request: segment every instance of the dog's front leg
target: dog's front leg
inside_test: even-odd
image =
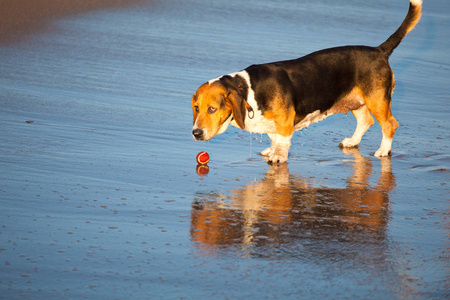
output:
[[[261,152],[261,155],[267,156],[268,162],[269,164],[276,163],[283,163],[287,161],[288,157],[288,153],[290,148],[292,135],[285,136],[278,134],[268,134],[270,139],[271,139],[272,143],[271,147]]]
[[[271,147],[269,147],[262,151],[260,154],[263,156],[269,157],[273,155],[276,146],[275,141],[276,143],[276,134],[272,134],[268,133],[268,135],[271,140]]]
[[[288,109],[285,105],[286,100],[274,102],[272,109],[277,113],[272,112],[266,113],[265,117],[274,121],[276,129],[276,133],[267,133],[272,142],[271,147],[264,150],[261,154],[267,157],[267,161],[269,164],[276,163],[282,163],[286,162],[288,158],[288,154],[291,144],[291,139],[293,135],[294,131],[294,127],[295,111],[292,107]]]

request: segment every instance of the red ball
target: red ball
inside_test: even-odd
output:
[[[207,152],[203,151],[198,153],[196,159],[198,164],[207,164],[209,161],[209,154]]]

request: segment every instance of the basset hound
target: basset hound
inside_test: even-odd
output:
[[[342,141],[340,147],[357,147],[363,135],[375,122],[373,116],[380,123],[383,135],[380,147],[375,153],[376,157],[389,156],[394,134],[399,125],[391,112],[391,96],[395,85],[394,76],[388,60],[393,51],[420,20],[423,0],[410,0],[409,10],[402,24],[387,40],[377,47],[361,46],[345,46],[321,50],[296,59],[249,66],[244,70],[213,79],[200,86],[192,98],[193,120],[193,137],[197,140],[208,141],[216,135],[224,132],[230,123],[235,126],[256,133],[267,133],[271,140],[271,146],[260,153],[266,157],[269,163],[282,163],[287,161],[293,133],[334,114],[352,112],[358,122],[353,136]]]

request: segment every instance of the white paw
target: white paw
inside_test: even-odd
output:
[[[353,148],[358,147],[359,142],[356,141],[351,138],[345,138],[339,145],[339,147],[344,148]]]
[[[385,138],[383,137],[380,147],[375,153],[374,156],[377,157],[384,157],[389,156],[390,152],[391,154],[391,149],[392,139]]]
[[[381,147],[375,152],[374,156],[379,158],[380,157],[385,157],[390,155],[391,149],[389,148],[385,148]]]
[[[272,154],[268,156],[268,162],[269,164],[274,163],[284,163],[287,161],[288,157],[288,150],[285,150],[285,148],[277,148]]]
[[[263,156],[271,156],[274,152],[273,148],[270,147],[264,150],[260,153]]]

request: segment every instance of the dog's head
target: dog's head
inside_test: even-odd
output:
[[[235,89],[231,87],[227,87],[219,81],[211,83],[206,83],[200,86],[192,98],[193,120],[193,129],[192,133],[195,139],[207,141],[216,135],[224,132],[233,118],[237,124],[241,129],[245,129],[245,103],[243,99]]]

